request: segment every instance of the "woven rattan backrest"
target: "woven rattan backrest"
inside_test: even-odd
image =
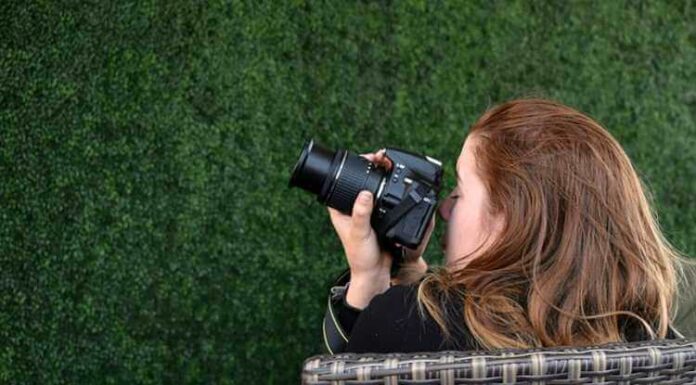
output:
[[[506,350],[466,352],[455,351],[416,353],[364,354],[350,353],[314,356],[305,360],[302,375],[302,384],[334,384],[338,385],[365,384],[496,384],[502,383],[539,385],[544,384],[678,384],[696,384],[696,340],[680,339],[671,340],[648,341],[577,348],[569,347],[526,350]]]

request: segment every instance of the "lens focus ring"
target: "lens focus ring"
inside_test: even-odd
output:
[[[374,170],[369,166],[369,162],[364,158],[351,154],[347,154],[345,161],[337,176],[333,192],[327,200],[327,204],[343,212],[352,212],[352,207],[357,196],[360,191],[366,189],[366,183],[371,174]]]

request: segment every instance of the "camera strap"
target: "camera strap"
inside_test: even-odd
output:
[[[338,307],[342,306],[348,306],[345,302],[345,297],[350,279],[350,269],[346,269],[335,281],[331,287],[326,310],[322,324],[322,334],[324,343],[325,351],[331,354],[342,352],[346,347],[350,334],[340,323],[337,316]]]

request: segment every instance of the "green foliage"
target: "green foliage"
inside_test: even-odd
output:
[[[689,255],[696,251],[696,50],[696,8],[692,2],[478,2],[297,2],[100,1],[6,1],[0,7],[0,379],[1,383],[80,384],[143,383],[297,383],[302,360],[321,351],[320,326],[328,282],[346,265],[325,209],[303,191],[287,189],[289,174],[305,138],[311,137],[328,146],[366,152],[388,145],[425,152],[447,161],[447,187],[453,186],[452,167],[469,126],[488,106],[518,96],[533,95],[555,98],[592,115],[617,137],[654,193],[657,211],[668,238]],[[426,252],[432,264],[442,261],[436,246]]]

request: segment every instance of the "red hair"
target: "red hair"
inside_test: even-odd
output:
[[[419,286],[418,297],[421,314],[426,309],[450,338],[449,325],[464,323],[484,348],[599,344],[624,340],[622,322],[634,322],[650,335],[664,338],[670,321],[677,282],[677,262],[683,258],[665,238],[660,230],[645,188],[625,152],[609,132],[589,117],[569,107],[548,100],[522,99],[500,105],[484,113],[469,131],[477,143],[474,151],[479,175],[487,189],[491,214],[502,214],[505,223],[499,238],[461,270],[443,267],[427,274]],[[463,303],[463,314],[450,314],[444,311],[446,302],[453,299]]]

